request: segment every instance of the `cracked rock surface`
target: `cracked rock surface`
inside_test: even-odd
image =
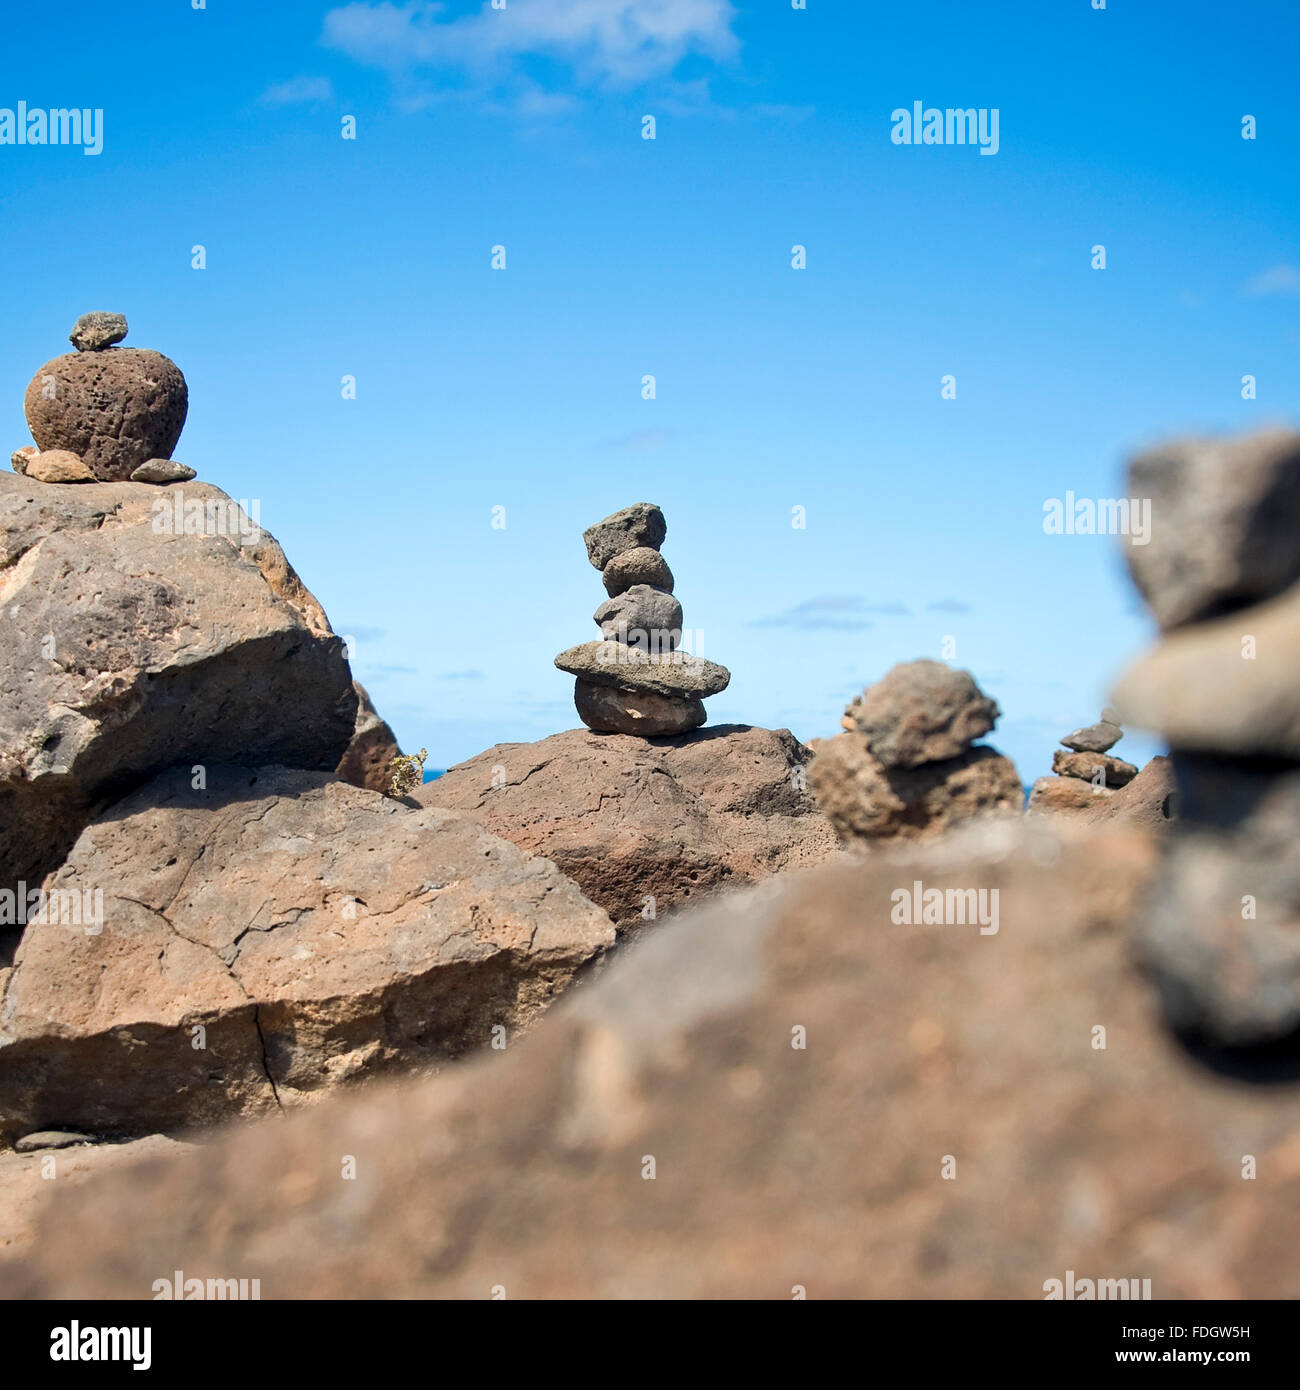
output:
[[[0,1274],[5,1297],[151,1298],[151,1281],[167,1269],[256,1272],[265,1298],[478,1298],[501,1282],[511,1298],[789,1299],[796,1282],[813,1298],[1044,1299],[1044,1280],[1078,1274],[1150,1278],[1153,1299],[1290,1297],[1300,1290],[1300,1260],[1290,1220],[1300,1186],[1293,1086],[1229,1084],[1172,1044],[1130,950],[1159,846],[1133,830],[1015,820],[972,825],[940,844],[908,846],[767,885],[668,923],[555,1010],[521,1046],[436,1077],[330,1099],[290,1124],[241,1126],[194,1155],[108,1176],[51,1208],[30,1259]],[[895,892],[919,879],[929,889],[1000,893],[999,930],[896,922]],[[338,1154],[354,1154],[365,1181],[339,1182]],[[1258,1179],[1242,1181],[1242,1154],[1258,1156]],[[645,1154],[656,1157],[656,1182],[641,1181]],[[939,1178],[944,1155],[954,1155],[956,1181]],[[791,1046],[792,1026],[806,1028],[806,1048]],[[1094,1046],[1099,1021],[1108,1029],[1109,1049]]]
[[[46,889],[65,894],[102,891],[102,927],[97,933],[60,921],[28,923],[11,970],[0,972],[0,1141],[54,1126],[121,1135],[168,1131],[289,1107],[329,1087],[398,1063],[430,1065],[490,1044],[495,1024],[510,1037],[531,1022],[582,967],[614,943],[613,924],[554,867],[489,833],[471,817],[399,802],[313,772],[275,768],[208,767],[205,788],[194,789],[188,767],[164,775],[110,809],[85,831]]]
[[[0,889],[23,879],[32,888],[57,865],[96,810],[172,764],[271,763],[325,770],[335,768],[354,733],[357,702],[342,642],[269,533],[249,525],[241,533],[236,503],[212,485],[192,482],[166,491],[129,481],[53,488],[16,473],[0,475],[0,607],[6,635],[0,665]]]

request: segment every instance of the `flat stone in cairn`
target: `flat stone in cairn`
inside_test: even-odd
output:
[[[703,698],[722,691],[729,683],[730,673],[721,665],[679,650],[653,655],[631,646],[607,640],[584,643],[562,652],[554,660],[558,668],[592,683],[622,690],[692,698]]]
[[[1137,776],[1138,768],[1134,765],[1103,753],[1057,750],[1053,754],[1053,772],[1063,777],[1069,777],[1091,782],[1098,767],[1104,769],[1103,784],[1111,788],[1118,788],[1126,785]]]
[[[1097,723],[1076,730],[1059,740],[1065,747],[1076,752],[1105,753],[1123,737],[1123,731],[1118,722],[1113,722],[1103,719]]]
[[[65,484],[94,482],[96,477],[76,453],[67,450],[53,449],[38,452],[28,457],[24,471],[26,476],[45,483],[60,483]]]
[[[130,476],[131,481],[155,484],[189,481],[196,477],[196,470],[173,459],[149,459],[133,471]]]

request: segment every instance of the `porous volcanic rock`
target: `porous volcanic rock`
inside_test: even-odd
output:
[[[52,359],[40,368],[27,388],[24,411],[33,437],[42,450],[67,449],[79,455],[97,478],[106,481],[128,479],[132,471],[150,459],[169,457],[179,438],[187,415],[188,395],[185,380],[176,364],[156,351],[115,347],[104,351],[77,351]]]
[[[512,1034],[530,1024],[579,970],[614,942],[613,925],[553,865],[491,835],[469,815],[406,805],[319,773],[270,768],[208,767],[205,786],[195,788],[188,768],[169,772],[113,807],[84,831],[62,868],[47,881],[47,920],[27,924],[0,1002],[0,1140],[57,1125],[99,1133],[163,1132],[292,1106],[333,1085],[392,1066],[435,1063],[490,1044],[494,1024]],[[71,924],[63,904],[86,892],[103,893],[95,931]]]
[[[966,820],[985,814],[1018,814],[1023,808],[1024,791],[1013,763],[990,747],[971,747],[959,756],[914,767],[888,767],[879,761],[856,733],[842,733],[820,743],[808,777],[819,805],[844,843],[861,847],[881,840],[937,837]]]
[[[907,767],[959,757],[973,742],[991,730],[1000,714],[996,703],[984,695],[969,672],[954,669],[938,661],[923,659],[896,665],[881,680],[868,687],[846,710],[846,717],[865,738],[873,756],[886,767]]]
[[[237,530],[242,512],[218,489],[201,482],[165,492],[132,482],[55,488],[8,472],[0,476],[0,604],[7,626],[0,662],[0,889],[22,879],[34,888],[59,861],[98,807],[170,765],[239,761],[333,770],[354,734],[356,701],[342,643],[268,532]],[[175,529],[176,503],[182,502],[225,534],[189,534]]]
[[[784,870],[819,862],[836,852],[835,836],[804,786],[808,751],[788,731],[726,724],[652,742],[632,736],[574,729],[534,743],[497,745],[414,791],[420,803],[471,811],[490,831],[551,860],[611,915],[622,933],[645,926],[648,898],[656,917],[721,888],[745,885]]]
[[[336,770],[339,777],[353,785],[379,792],[387,792],[391,785],[392,773],[391,762],[401,751],[391,727],[376,711],[367,692],[360,683],[353,681],[357,700],[357,710],[354,734]]]
[[[484,1298],[499,1284],[510,1298],[899,1298],[1039,1300],[1068,1275],[1148,1280],[1153,1299],[1293,1298],[1300,1294],[1300,1255],[1286,1214],[1300,1199],[1293,1088],[1226,1079],[1201,1067],[1170,1037],[1130,956],[1128,934],[1153,865],[1151,840],[1133,832],[1025,820],[969,828],[950,840],[770,884],[671,923],[550,1014],[524,1044],[425,1079],[333,1098],[286,1123],[247,1125],[176,1161],[141,1163],[54,1199],[28,1258],[0,1274],[5,1297],[149,1298],[160,1271],[256,1271],[266,1298]],[[973,926],[898,924],[892,903],[917,882],[955,895],[999,891],[998,933]],[[361,1181],[339,1181],[341,1154],[354,1155]],[[1242,1182],[1242,1155],[1257,1156],[1257,1177]]]

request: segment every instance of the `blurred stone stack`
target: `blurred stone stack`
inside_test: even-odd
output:
[[[706,721],[703,699],[724,689],[731,678],[727,669],[682,649],[682,607],[673,594],[673,576],[659,549],[666,535],[666,522],[659,506],[639,503],[615,513],[583,532],[590,562],[600,571],[609,597],[593,614],[602,638],[566,650],[555,658],[555,666],[575,676],[575,705],[582,722],[593,730],[650,737],[675,735],[697,728]]]
[[[961,822],[989,812],[1016,814],[1023,808],[1023,788],[1013,763],[990,747],[971,745],[993,729],[1000,712],[995,702],[984,695],[971,675],[932,660],[899,664],[850,703],[842,721],[845,732],[819,745],[808,777],[817,800],[845,844],[856,845],[895,838],[923,838],[940,834]]]
[[[37,447],[24,446],[11,453],[13,470],[40,482],[68,484],[101,481],[131,481],[159,484],[192,480],[196,472],[170,457],[183,429],[188,409],[188,391],[183,375],[173,361],[154,351],[117,347],[129,330],[124,315],[96,311],[79,317],[69,337],[76,351],[49,360],[36,372],[25,393],[25,415]]]
[[[1065,748],[1054,751],[1052,769],[1054,775],[1039,778],[1032,788],[1028,810],[1033,811],[1073,811],[1093,808],[1097,799],[1111,796],[1116,789],[1126,786],[1137,776],[1138,767],[1108,754],[1110,749],[1124,736],[1117,712],[1108,705],[1097,723],[1075,730],[1060,740]]]
[[[1160,639],[1121,679],[1112,697],[1127,723],[1161,733],[1170,745],[1180,813],[1169,841],[1163,879],[1142,933],[1143,951],[1174,1025],[1216,1047],[1253,1047],[1295,1038],[1300,1029],[1300,621],[1300,434],[1276,430],[1232,440],[1186,440],[1149,452],[1131,464],[1130,494],[1152,502],[1151,543],[1127,548],[1129,569],[1163,630]]]

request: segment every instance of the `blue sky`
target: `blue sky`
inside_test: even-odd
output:
[[[634,500],[659,502],[686,623],[734,677],[709,716],[827,736],[852,694],[900,660],[942,655],[944,638],[1004,709],[994,741],[1029,780],[1046,771],[1058,735],[1095,717],[1111,678],[1151,635],[1112,538],[1043,534],[1047,498],[1120,496],[1127,454],[1171,434],[1242,429],[1297,418],[1300,122],[1294,4],[1045,0],[905,6],[813,0],[800,12],[781,0],[508,0],[508,4],[171,4],[24,6],[6,16],[0,107],[102,107],[104,150],[0,146],[0,242],[6,274],[0,366],[9,449],[26,442],[24,384],[89,308],[126,312],[133,344],[166,351],[187,374],[191,414],[175,455],[236,497],[252,499],[338,630],[355,638],[354,668],[407,748],[428,747],[432,766],[576,725],[569,679],[551,666],[555,652],[597,634],[590,616],[605,592],[581,545],[583,527]],[[914,103],[999,110],[999,150],[893,144],[890,112]],[[1145,757],[1155,746],[1132,735],[1115,751]]]

